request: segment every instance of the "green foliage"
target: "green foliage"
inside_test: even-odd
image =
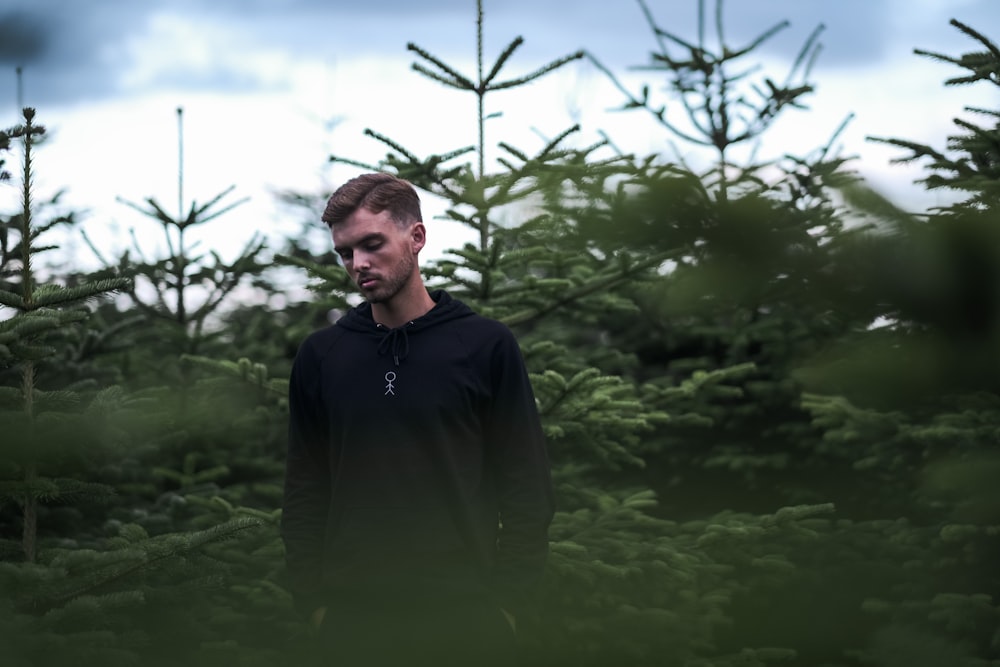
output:
[[[947,148],[950,154],[911,140],[883,138],[871,138],[872,140],[905,149],[910,154],[893,160],[899,164],[927,159],[930,173],[920,181],[929,189],[949,188],[965,195],[964,205],[995,210],[997,199],[1000,193],[1000,111],[966,106],[965,111],[985,118],[991,125],[982,126],[962,118],[952,120],[962,133],[949,137]],[[978,43],[981,49],[955,57],[916,48],[915,53],[939,61],[955,65],[964,70],[965,74],[948,79],[945,83],[950,86],[969,85],[984,82],[1000,86],[1000,49],[987,37],[966,24],[953,19],[950,24]]]
[[[783,83],[777,83],[766,75],[757,83],[747,81],[756,68],[744,66],[743,61],[763,44],[788,27],[788,21],[776,23],[744,46],[734,47],[727,42],[723,27],[724,1],[716,0],[712,25],[715,32],[715,45],[709,44],[705,0],[698,0],[697,40],[686,39],[673,32],[659,27],[647,2],[638,0],[657,47],[651,54],[651,63],[641,69],[665,74],[670,103],[655,102],[648,82],[637,95],[628,90],[612,72],[594,55],[589,55],[590,60],[607,75],[626,99],[621,110],[645,109],[671,135],[686,142],[713,149],[717,163],[701,177],[708,188],[717,189],[720,199],[725,200],[731,186],[755,182],[754,172],[764,165],[739,165],[730,161],[731,149],[757,140],[787,108],[804,108],[802,98],[813,92],[815,86],[807,80],[813,64],[820,51],[819,36],[825,27],[819,25],[805,41]],[[679,104],[679,113],[667,104]]]
[[[522,78],[502,75],[522,42],[515,38],[490,65],[482,58],[483,4],[477,2],[477,76],[467,75],[413,44],[418,74],[476,96],[479,136],[423,158],[374,129],[365,132],[390,150],[379,165],[346,164],[392,170],[448,201],[446,216],[476,232],[479,239],[427,267],[428,279],[513,328],[520,340],[548,438],[559,511],[552,526],[550,566],[535,613],[517,620],[525,660],[548,665],[847,665],[985,665],[997,662],[1000,582],[994,568],[1000,542],[997,355],[999,289],[994,129],[964,123],[942,152],[901,140],[885,140],[929,161],[927,187],[952,187],[969,196],[957,205],[914,215],[857,183],[831,141],[802,157],[737,165],[730,150],[766,135],[776,117],[805,100],[819,29],[808,38],[783,84],[763,76],[758,84],[732,69],[785,27],[780,22],[742,49],[723,40],[721,1],[714,6],[718,46],[709,46],[703,1],[695,40],[658,28],[649,5],[639,4],[658,45],[650,72],[668,81],[668,103],[626,92],[625,107],[647,109],[667,131],[716,150],[718,163],[701,174],[657,156],[608,156],[609,142],[574,148],[575,126],[532,150],[497,142],[499,159],[487,170],[485,135],[495,91],[542,82],[544,75],[581,57],[559,57]],[[40,283],[31,266],[55,220],[39,223],[25,187],[25,207],[0,225],[0,630],[8,664],[266,665],[306,660],[310,633],[292,611],[278,535],[289,366],[299,340],[353,302],[353,288],[332,254],[289,239],[279,270],[310,273],[314,296],[292,304],[261,269],[256,238],[233,264],[186,244],[182,232],[230,209],[218,198],[175,219],[153,200],[138,208],[161,225],[172,246],[166,258],[110,261],[96,276],[70,275]],[[949,85],[996,83],[997,48],[984,35],[954,21],[978,50],[958,57],[917,51],[963,70]],[[154,300],[122,307],[97,298],[108,290],[133,290],[123,274],[154,285]],[[272,297],[262,304],[223,308],[235,285],[249,281]],[[8,135],[29,148],[39,130],[29,117]],[[675,103],[693,130],[678,125]],[[474,152],[478,165],[458,163]]]
[[[105,267],[97,275],[118,274],[130,276],[133,280],[126,292],[131,312],[106,312],[120,331],[145,319],[151,324],[134,333],[136,345],[121,347],[114,351],[119,365],[144,366],[153,377],[183,384],[189,379],[177,373],[177,358],[183,353],[196,354],[219,342],[222,319],[236,289],[248,286],[264,269],[265,244],[260,234],[253,234],[232,261],[226,261],[215,249],[202,249],[199,242],[190,242],[188,234],[211,223],[244,203],[246,198],[226,203],[225,199],[236,187],[230,186],[203,204],[192,200],[186,210],[183,194],[183,165],[180,165],[178,211],[175,217],[157,200],[147,197],[142,205],[120,198],[121,202],[155,222],[162,232],[166,248],[166,255],[151,257],[139,241],[134,230],[130,230],[132,247],[117,257],[112,257],[95,246],[84,232],[83,239]],[[160,354],[144,354],[143,349],[150,345],[160,348]],[[183,108],[178,108],[178,129],[182,129]],[[161,349],[164,342],[168,343],[169,350]]]
[[[9,137],[21,140],[23,164],[21,179],[21,211],[4,225],[4,241],[15,235],[13,270],[18,280],[1,293],[0,305],[15,312],[0,326],[0,359],[11,367],[20,391],[6,391],[7,405],[0,406],[1,414],[8,427],[3,450],[5,463],[2,478],[2,503],[12,501],[23,510],[22,551],[29,562],[34,560],[37,552],[37,511],[39,503],[105,494],[110,490],[102,485],[56,476],[66,459],[74,459],[72,436],[87,424],[86,415],[74,409],[82,400],[70,391],[42,391],[36,388],[36,365],[57,353],[51,343],[53,333],[70,327],[87,315],[80,306],[93,298],[126,288],[130,283],[126,278],[113,278],[67,287],[54,284],[38,285],[33,265],[37,254],[46,248],[36,242],[53,224],[36,225],[33,216],[33,144],[46,130],[34,123],[35,110],[26,107],[23,111],[24,124],[8,132]]]
[[[137,242],[134,249],[142,261],[132,262],[128,253],[119,260],[118,265],[128,267],[140,280],[136,282],[151,287],[154,295],[150,301],[139,295],[138,287],[131,290],[129,294],[136,307],[149,316],[165,320],[181,327],[180,335],[190,340],[184,349],[195,349],[204,332],[207,323],[234,289],[244,281],[245,277],[260,270],[258,258],[265,246],[258,234],[250,239],[234,261],[226,263],[213,249],[205,253],[193,254],[198,244],[187,245],[185,235],[189,228],[206,224],[236,207],[245,199],[226,205],[218,210],[211,210],[234,189],[230,187],[204,204],[191,203],[189,212],[183,216],[175,218],[166,213],[160,204],[150,198],[146,200],[147,209],[125,201],[130,206],[160,223],[166,238],[169,256],[159,259],[147,260]],[[192,293],[201,290],[205,293],[196,296],[200,303],[192,307]]]
[[[227,466],[201,460],[226,452],[218,433],[226,430],[229,441],[245,437],[242,428],[274,440],[275,431],[260,428],[270,417],[252,406],[241,421],[219,425],[201,435],[219,440],[222,447],[207,450],[197,441],[177,448],[182,463],[174,470],[163,456],[191,432],[178,429],[178,418],[187,417],[193,429],[211,413],[203,398],[223,390],[235,403],[248,397],[231,393],[231,383],[208,378],[185,396],[161,385],[132,392],[116,385],[102,387],[98,380],[109,375],[94,358],[126,350],[150,360],[177,352],[171,345],[134,350],[134,331],[146,320],[125,314],[98,296],[134,290],[127,259],[90,277],[75,275],[41,284],[33,267],[38,254],[51,248],[38,241],[55,223],[37,223],[32,201],[32,145],[43,129],[33,124],[33,111],[25,109],[25,125],[9,133],[23,144],[22,211],[3,222],[3,279],[0,303],[6,312],[0,323],[0,377],[6,386],[0,387],[0,533],[0,589],[4,593],[0,608],[5,657],[12,664],[158,664],[199,661],[203,644],[219,643],[220,634],[239,634],[255,617],[275,631],[290,614],[289,596],[278,594],[275,545],[279,545],[273,513],[236,504],[240,499],[273,507],[280,493],[277,454]],[[267,369],[246,361],[229,365],[191,356],[187,365],[227,371],[255,402],[266,396],[273,407],[285,381],[268,377]],[[235,282],[225,274],[211,300],[193,313],[194,331]],[[224,475],[235,473],[247,484],[233,485],[219,498]],[[213,511],[186,512],[185,507],[217,497]],[[235,571],[260,583],[228,586]],[[126,363],[113,375],[141,384]],[[193,225],[206,208],[192,208],[192,215],[178,227]],[[247,635],[244,641],[266,653],[265,641]],[[200,282],[207,276],[185,270],[180,278]],[[264,598],[272,601],[265,614],[255,607]],[[247,557],[270,554],[249,568]],[[232,610],[224,624],[217,613],[228,606]]]
[[[603,471],[615,471],[625,465],[644,466],[641,456],[641,434],[650,431],[654,425],[669,420],[666,413],[650,411],[632,386],[622,378],[603,375],[597,368],[588,368],[580,371],[568,378],[553,370],[531,377],[543,419],[551,455],[557,461],[576,461],[578,466],[591,467]],[[576,466],[572,474],[579,475],[583,472]]]

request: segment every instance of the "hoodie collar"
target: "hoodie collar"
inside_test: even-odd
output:
[[[430,296],[435,303],[434,307],[422,316],[396,328],[389,328],[375,322],[372,315],[371,304],[366,302],[358,305],[337,321],[337,325],[352,331],[379,338],[377,349],[379,355],[391,354],[396,366],[409,355],[409,336],[415,333],[452,320],[472,315],[473,311],[465,304],[454,298],[443,289],[430,291]]]

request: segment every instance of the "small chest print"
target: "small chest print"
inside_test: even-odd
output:
[[[386,386],[385,395],[390,395],[395,396],[394,388],[395,388],[394,383],[396,379],[396,373],[392,371],[388,371],[384,377],[386,382]]]

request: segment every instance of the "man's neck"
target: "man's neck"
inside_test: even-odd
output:
[[[421,281],[405,293],[398,294],[390,301],[372,304],[372,316],[377,323],[389,328],[397,328],[427,313],[434,307],[435,303],[423,285]]]

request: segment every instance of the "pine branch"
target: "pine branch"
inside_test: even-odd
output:
[[[55,356],[57,350],[50,345],[40,345],[29,343],[23,343],[19,341],[6,345],[13,355],[26,361],[40,361],[45,358]]]
[[[144,208],[137,204],[121,197],[117,196],[115,200],[147,216],[158,220],[165,225],[169,226],[178,224],[174,218],[161,208],[159,204],[152,198],[148,198],[144,201],[149,205],[149,209]]]
[[[45,411],[52,412],[63,412],[75,409],[81,404],[81,396],[76,392],[69,390],[43,391],[39,390],[35,390],[33,394],[36,408],[38,413]]]
[[[510,43],[497,59],[489,73],[483,78],[478,89],[481,92],[489,89],[489,84],[495,77],[504,64],[510,57],[513,53],[524,41],[522,37],[518,36]]]
[[[993,56],[995,60],[1000,61],[1000,48],[984,35],[971,27],[953,18],[949,23],[957,28],[962,32],[983,44]]]
[[[22,602],[19,607],[36,612],[43,612],[62,607],[77,598],[87,595],[92,595],[101,589],[112,585],[140,572],[158,567],[165,563],[202,548],[212,543],[236,538],[240,534],[263,525],[262,521],[252,518],[242,518],[232,520],[206,530],[181,535],[171,534],[156,537],[135,545],[142,551],[137,554],[137,561],[122,567],[116,564],[103,571],[92,574],[89,581],[72,589],[45,598]]]
[[[1000,122],[1000,110],[992,110],[979,107],[966,106],[964,107],[965,111],[972,113],[992,116],[996,118]]]
[[[667,53],[666,43],[662,39],[667,36],[662,33],[657,26],[652,13],[648,6],[648,3],[644,0],[637,0],[648,26],[654,34],[660,48],[660,53]],[[703,24],[703,16],[701,16],[703,7],[699,2],[699,12],[700,16],[699,27],[699,39],[700,43],[704,43]],[[693,50],[692,45],[686,45]]]
[[[715,13],[715,23],[716,35],[719,43],[723,45],[725,44],[723,12],[723,0],[716,0]],[[704,2],[704,0],[699,0],[700,2]]]
[[[332,155],[328,159],[329,162],[344,164],[351,166],[357,167],[366,171],[370,171],[374,172],[380,170],[378,166],[365,162],[358,161],[353,159]]]
[[[417,45],[411,42],[407,44],[407,49],[417,54],[426,60],[437,66],[443,72],[452,78],[447,80],[443,75],[435,73],[416,63],[412,65],[413,69],[421,73],[445,84],[456,88],[474,91],[478,88],[470,80],[462,75],[442,61]]]
[[[544,146],[537,156],[537,160],[542,160],[551,154],[559,145],[564,140],[570,135],[577,132],[581,129],[579,124],[575,124],[562,132]]]
[[[207,211],[224,197],[235,189],[236,185],[231,185],[202,206],[196,209],[194,202],[187,219],[181,226],[182,229],[194,224],[201,224],[206,223],[230,211],[248,201],[250,201],[250,197],[244,197],[234,202],[211,214],[205,215]]]
[[[88,247],[94,254],[102,265],[106,267],[111,267],[112,265],[96,246],[85,231],[81,229],[80,232],[81,236]]]
[[[14,481],[0,480],[0,499],[13,501],[23,506],[26,500],[37,500],[48,501],[57,498],[59,494],[58,487],[54,480],[41,477],[32,477],[34,478]]]
[[[653,24],[651,24],[657,37],[665,38],[690,51],[694,60],[695,54],[703,54],[707,52],[700,46],[696,46],[685,40],[679,36],[669,32]],[[657,55],[663,60],[670,60],[664,48],[663,53]],[[647,18],[651,19],[651,15]]]
[[[553,61],[546,65],[525,76],[488,86],[486,90],[495,91],[505,89],[522,85],[532,81],[572,61],[581,59],[585,56],[585,52],[581,50]]]
[[[84,481],[68,478],[58,478],[54,480],[58,488],[58,494],[54,499],[67,503],[78,502],[106,502],[117,495],[115,488],[105,484]]]
[[[467,146],[461,148],[455,149],[442,154],[433,156],[437,162],[444,162],[469,153],[475,151],[475,146]]]
[[[891,159],[892,163],[907,163],[926,156],[934,159],[943,163],[947,162],[948,158],[943,154],[934,149],[929,146],[906,140],[870,136],[866,138],[870,141],[899,147],[911,150],[913,155]]]
[[[241,358],[237,361],[221,360],[195,355],[186,354],[181,357],[183,361],[253,386],[267,390],[279,395],[283,395],[283,383],[269,378],[267,368],[264,364],[252,362],[249,358]]]
[[[115,292],[128,291],[132,285],[132,280],[128,278],[110,278],[87,284],[71,287],[46,286],[37,290],[35,296],[35,304],[39,307],[61,305],[77,302],[85,302],[100,296]]]
[[[628,100],[620,109],[624,110],[638,108],[644,108],[655,117],[657,121],[669,131],[680,138],[695,144],[710,147],[712,143],[681,130],[665,117],[666,108],[662,107],[654,110],[649,104],[648,97],[648,86],[644,87],[644,94],[642,99],[636,98],[632,94],[608,68],[593,55],[587,52],[586,56],[590,62],[609,78],[612,83]]]
[[[144,253],[136,235],[135,227],[129,227],[129,236],[132,243],[132,250],[134,250],[143,264],[149,264],[149,261]],[[169,251],[172,256],[173,253],[172,244],[168,235],[167,239],[168,241]],[[125,259],[129,260],[129,251],[126,251]]]
[[[585,297],[605,290],[626,281],[638,273],[661,264],[675,255],[676,251],[655,256],[628,266],[612,276],[594,280],[575,289],[567,292],[553,301],[542,306],[526,309],[500,319],[510,327],[526,324],[540,318],[547,313]]]
[[[25,310],[25,304],[23,298],[18,294],[4,290],[0,290],[0,305],[20,310]]]
[[[0,321],[0,342],[8,342],[15,339],[37,335],[56,328],[67,322],[80,320],[87,316],[83,313],[75,314],[66,311],[60,312],[49,309],[42,309],[35,311],[28,311],[16,317]]]
[[[527,163],[530,160],[527,154],[512,146],[505,141],[501,141],[498,145],[500,148],[508,152],[517,158],[523,163]],[[514,171],[513,167],[510,171]]]
[[[420,163],[419,159],[412,153],[393,140],[373,130],[367,128],[363,131],[365,135],[373,138],[399,153],[411,163]]]
[[[312,276],[326,281],[337,282],[342,281],[346,275],[342,267],[338,266],[329,266],[321,265],[309,260],[282,254],[277,254],[273,257],[275,263],[298,267],[304,269]]]
[[[757,48],[770,39],[779,32],[789,27],[790,23],[786,20],[778,23],[766,30],[756,38],[746,47],[732,51],[725,49],[723,58],[727,60],[735,59],[743,56]],[[818,29],[814,30],[813,34],[798,55],[792,69],[794,71],[806,52],[810,42],[814,40],[822,30],[824,26],[820,26]],[[720,42],[722,41],[721,36],[721,28],[719,28]]]
[[[785,82],[785,88],[791,85],[791,81],[795,74],[808,56],[812,54],[803,72],[803,77],[807,77],[811,69],[820,46],[816,44],[820,35],[825,29],[825,24],[819,24],[808,37],[796,58],[790,70]]]
[[[444,85],[461,90],[469,90],[469,88],[463,83],[445,77],[428,69],[420,63],[414,63],[410,66],[413,70],[423,75]]]

